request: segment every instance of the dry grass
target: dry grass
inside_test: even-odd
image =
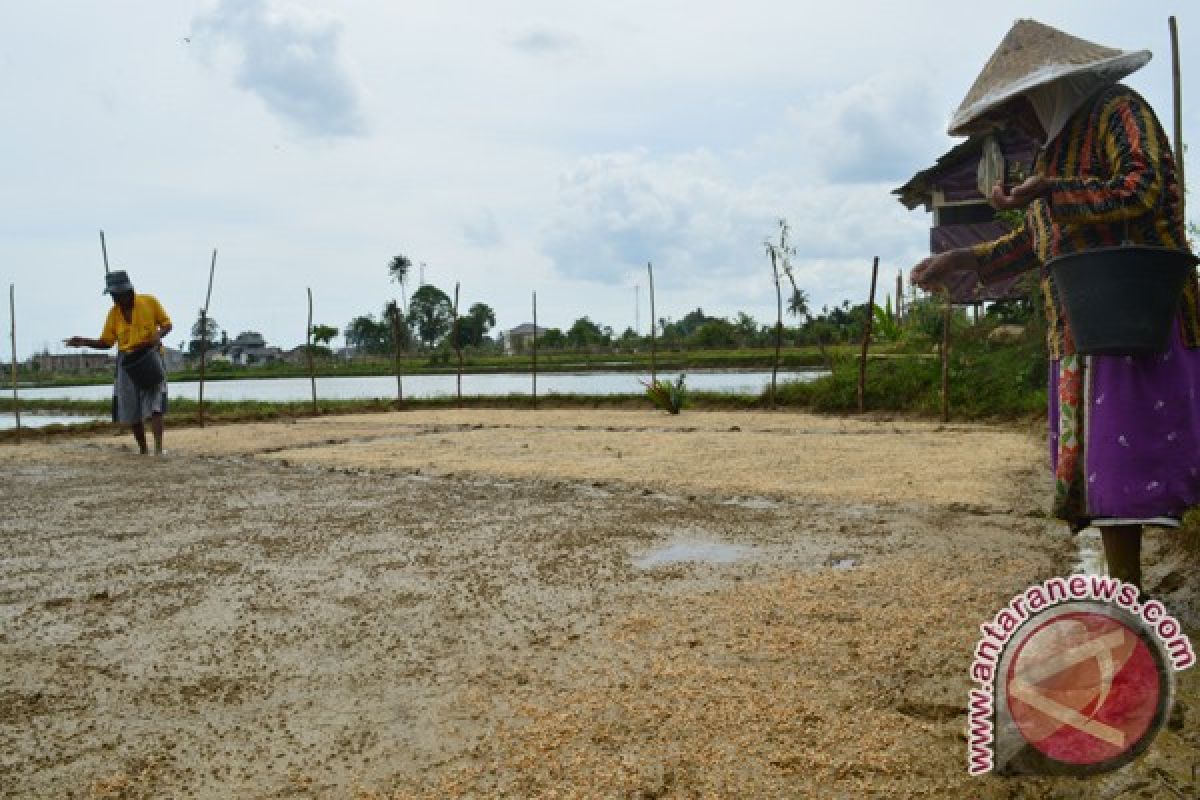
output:
[[[685,606],[640,611],[617,620],[597,643],[594,662],[569,682],[539,681],[522,692],[514,721],[501,726],[474,754],[473,763],[425,786],[410,785],[390,792],[358,789],[358,800],[456,796],[546,798],[1009,797],[1011,787],[999,780],[968,778],[963,765],[961,738],[967,666],[976,633],[963,619],[983,619],[1041,563],[1013,560],[999,569],[985,559],[909,559],[874,568],[794,577],[691,599]],[[1025,781],[1026,797],[1056,796],[1052,782]],[[987,569],[993,581],[986,587],[966,576]],[[894,601],[880,603],[881,587],[895,587]],[[496,699],[481,695],[479,713],[486,713]]]
[[[167,447],[173,451],[210,456],[253,455],[298,465],[544,480],[619,483],[676,491],[785,496],[824,499],[852,498],[858,502],[964,505],[1004,511],[995,488],[1036,463],[1042,454],[1036,441],[1023,432],[987,425],[946,425],[908,420],[834,418],[801,413],[733,412],[692,412],[677,417],[661,413],[625,411],[521,411],[465,410],[397,413],[254,424],[170,432]]]

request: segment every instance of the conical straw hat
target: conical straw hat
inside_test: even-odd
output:
[[[1099,45],[1070,35],[1034,20],[1018,20],[992,55],[950,121],[948,133],[952,135],[968,135],[987,127],[986,115],[999,109],[1006,103],[1032,88],[1068,77],[1093,82],[1095,90],[1116,82],[1146,64],[1152,57],[1148,50],[1124,51]]]

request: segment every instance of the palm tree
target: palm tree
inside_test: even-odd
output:
[[[394,347],[394,365],[397,384],[397,407],[403,406],[403,397],[401,355],[405,339],[402,333],[407,318],[407,299],[405,295],[405,284],[413,263],[406,255],[398,254],[391,259],[388,266],[388,271],[392,280],[400,284],[402,306],[398,307],[394,299],[385,306],[384,316],[390,322]]]
[[[400,254],[393,257],[389,263],[388,270],[390,276],[392,280],[400,284],[401,288],[403,305],[404,309],[408,308],[405,296],[405,288],[408,276],[412,266],[412,262],[406,255]]]

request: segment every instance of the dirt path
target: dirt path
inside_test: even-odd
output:
[[[1071,554],[1067,535],[1035,514],[1042,504],[1041,446],[1026,435],[993,428],[764,414],[471,411],[362,416],[172,432],[167,460],[137,458],[118,437],[0,449],[6,513],[0,532],[0,797],[730,797],[1091,796],[1138,781],[1166,792],[1191,768],[1174,733],[1124,776],[1081,784],[967,779],[962,732],[967,665],[979,622],[1031,581],[1059,572]]]

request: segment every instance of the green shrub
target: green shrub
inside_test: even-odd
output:
[[[656,408],[666,411],[671,414],[678,414],[682,410],[685,398],[685,376],[681,373],[673,384],[667,381],[657,380],[650,382],[642,382],[646,389],[646,394]]]

